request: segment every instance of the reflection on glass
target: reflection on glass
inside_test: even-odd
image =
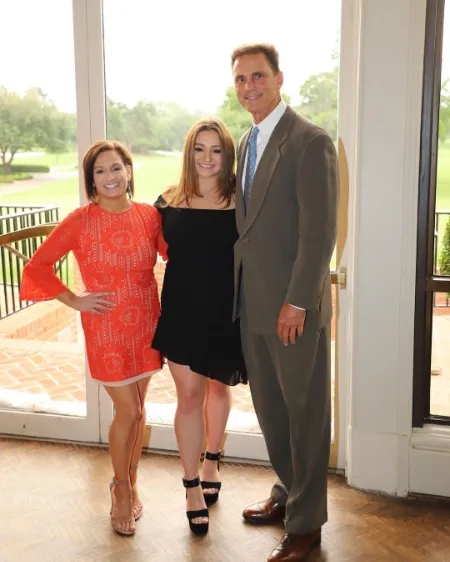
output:
[[[450,348],[449,344],[450,324],[450,294],[444,293],[435,293],[434,298],[432,329],[432,350],[431,379],[430,411],[432,415],[450,416]]]
[[[25,227],[60,220],[79,205],[77,158],[75,80],[73,40],[72,0],[41,0],[37,2],[10,2],[2,6],[2,21],[10,23],[3,26],[0,36],[0,51],[10,55],[3,57],[0,81],[0,107],[7,110],[0,113],[1,146],[0,173],[1,196],[0,213],[0,234]],[[20,262],[5,249],[0,254],[0,408],[84,416],[86,411],[84,348],[79,318],[76,312],[55,301],[33,304],[20,303],[17,297],[21,270]],[[80,278],[69,255],[60,272],[64,281],[74,288],[80,287]],[[16,248],[30,256],[36,247],[28,243]],[[25,39],[29,48],[10,48]],[[51,14],[53,18],[42,18],[42,13]]]

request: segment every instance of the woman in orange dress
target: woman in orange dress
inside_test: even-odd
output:
[[[160,313],[160,304],[153,270],[158,252],[166,258],[166,246],[163,239],[160,214],[153,206],[132,201],[134,190],[133,167],[131,156],[124,146],[114,141],[98,141],[91,146],[84,157],[83,166],[86,193],[91,203],[70,213],[40,246],[24,269],[20,295],[21,300],[39,301],[56,299],[80,312],[85,338],[89,368],[92,379],[103,385],[113,401],[115,416],[110,428],[109,438],[114,477],[110,485],[112,503],[111,522],[113,529],[120,534],[130,535],[136,532],[135,522],[142,514],[143,509],[136,488],[138,462],[141,454],[145,424],[145,399],[151,375],[161,369],[162,359],[160,352],[150,347]],[[70,251],[74,252],[86,290],[82,295],[75,295],[55,274],[53,265]]]

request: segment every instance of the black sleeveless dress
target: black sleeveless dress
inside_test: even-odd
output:
[[[161,298],[161,314],[153,340],[152,347],[162,353],[169,361],[190,367],[194,372],[231,386],[247,382],[247,378],[241,343],[239,321],[232,323],[232,311],[234,291],[234,265],[233,248],[238,236],[234,210],[217,210],[169,207],[160,195],[155,205],[162,215],[164,237],[168,245],[168,256]]]

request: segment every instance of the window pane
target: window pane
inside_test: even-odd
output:
[[[434,235],[434,270],[437,275],[450,276],[450,270],[450,163],[450,47],[450,6],[448,1],[445,6],[444,31],[442,61],[442,69],[439,128],[438,168],[437,172],[435,230]]]
[[[218,115],[227,123],[236,142],[251,124],[251,117],[239,104],[235,96],[231,72],[230,54],[235,47],[253,41],[268,41],[277,46],[284,75],[283,93],[292,106],[308,118],[327,129],[333,139],[337,139],[338,43],[340,20],[340,2],[329,0],[285,2],[276,10],[255,17],[255,5],[238,0],[230,0],[218,16],[212,16],[211,9],[197,9],[185,1],[146,3],[139,0],[128,0],[126,11],[120,2],[103,0],[107,107],[107,137],[125,142],[131,150],[136,164],[136,200],[153,203],[166,188],[178,181],[183,141],[190,126],[201,116]],[[153,420],[172,424],[177,392],[167,368],[153,378],[148,398],[153,404],[147,409]],[[259,430],[248,387],[239,386],[233,389],[234,405],[227,429],[250,432]],[[161,287],[165,265],[158,263],[158,280]],[[306,22],[299,33],[299,21]]]
[[[449,344],[450,324],[450,294],[444,293],[434,293],[434,299],[432,329],[432,350],[431,381],[430,411],[432,415],[450,416],[450,348]]]
[[[76,101],[72,11],[72,0],[22,0],[2,4],[1,16],[3,24],[0,36],[0,50],[3,54],[0,77],[0,183],[1,187],[0,232],[4,233],[28,226],[58,221],[79,205],[76,126]],[[56,301],[35,304],[19,303],[18,290],[22,268],[18,259],[5,249],[0,254],[0,305],[1,333],[0,408],[6,408],[79,415],[86,414],[84,347],[78,313]],[[81,284],[70,254],[61,268],[60,277],[73,288]],[[18,249],[30,257],[37,246],[28,243],[17,245]]]
[[[108,138],[124,141],[132,151],[137,161],[136,199],[151,202],[168,186],[177,181],[180,168],[180,153],[186,133],[192,123],[201,116],[217,114],[225,120],[236,141],[251,123],[251,117],[238,103],[234,94],[230,58],[233,48],[244,43],[261,40],[275,43],[280,53],[280,61],[284,76],[283,94],[303,114],[327,129],[333,138],[337,138],[338,41],[340,22],[340,2],[329,0],[285,2],[276,12],[255,18],[254,5],[237,0],[230,0],[218,16],[212,17],[210,9],[198,10],[183,0],[154,3],[129,0],[125,11],[121,2],[104,0],[104,23]],[[299,34],[298,21],[308,22]],[[286,10],[292,15],[286,18]]]

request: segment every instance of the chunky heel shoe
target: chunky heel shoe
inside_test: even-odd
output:
[[[114,531],[121,535],[130,536],[134,535],[136,531],[135,524],[135,520],[133,515],[129,516],[122,516],[114,515],[113,512],[115,508],[116,501],[114,492],[115,486],[120,485],[129,485],[129,480],[117,480],[114,477],[109,486],[111,497],[111,509],[110,511],[111,525]],[[124,530],[120,527],[122,523],[130,523],[130,530]]]
[[[208,489],[216,489],[218,492],[210,493],[204,493],[205,502],[208,507],[214,504],[218,501],[219,494],[222,484],[221,482],[202,481],[201,484],[203,490]],[[217,453],[211,453],[207,451],[205,453],[204,458],[210,461],[217,461],[217,467],[220,472],[220,460],[222,451],[221,450]]]
[[[189,521],[189,525],[192,532],[197,535],[203,535],[207,533],[209,528],[209,514],[208,509],[200,509],[202,510],[189,511],[185,512]],[[189,480],[182,478],[183,484],[186,489],[186,499],[187,497],[187,488],[194,488],[200,486],[200,480],[198,476],[195,479]],[[193,520],[197,518],[208,518],[208,522],[204,523],[194,523]]]

